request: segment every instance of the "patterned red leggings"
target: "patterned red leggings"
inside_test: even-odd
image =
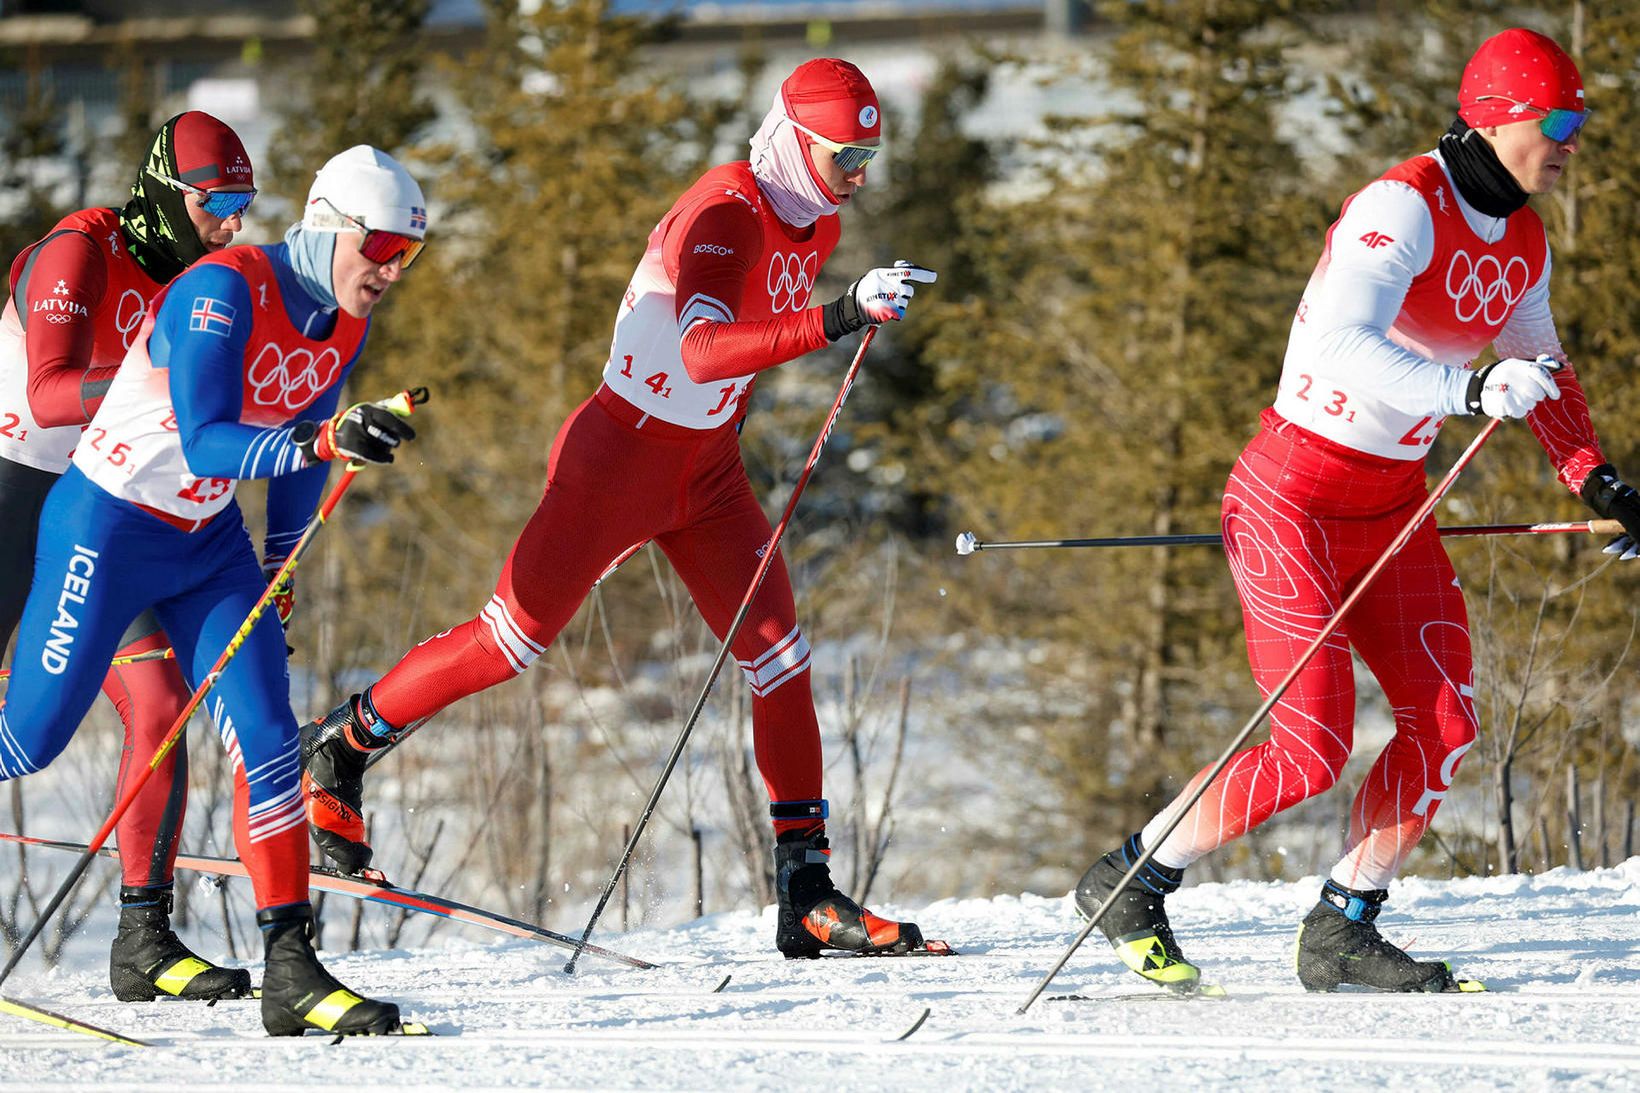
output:
[[[1318,650],[1270,714],[1270,740],[1239,753],[1155,855],[1160,864],[1179,868],[1336,782],[1352,749],[1355,696],[1351,646],[1381,684],[1393,711],[1396,731],[1355,798],[1344,855],[1331,879],[1350,888],[1385,888],[1420,839],[1451,784],[1458,762],[1476,739],[1471,652],[1462,592],[1430,518],[1375,580],[1339,630]],[[1392,460],[1360,453],[1307,433],[1266,409],[1263,429],[1244,451],[1228,480],[1221,510],[1227,556],[1243,608],[1250,665],[1262,696],[1280,681],[1426,496],[1422,463]],[[1143,838],[1151,846],[1179,800],[1147,824]],[[1205,769],[1192,779],[1186,794],[1205,776]]]

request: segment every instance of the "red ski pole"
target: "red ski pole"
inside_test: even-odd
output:
[[[175,746],[192,715],[265,614],[276,593],[280,592],[313,540],[352,483],[363,463],[349,463],[343,474],[318,509],[316,515],[229,642],[191,696],[145,767],[139,768],[109,814],[26,936],[18,944],[0,972],[0,983],[4,982],[75,886],[128,809]],[[400,393],[379,403],[400,416],[408,416],[428,395],[426,387]]]
[[[632,830],[617,866],[606,884],[571,957],[564,967],[565,974],[573,974],[580,954],[628,865],[647,824],[701,714],[730,651],[731,646],[777,554],[779,545],[805,487],[815,468],[878,328],[872,325],[866,331],[824,424],[811,449],[808,458],[736,613],[720,645],[719,651],[698,697]]]
[[[1181,822],[1220,773],[1224,770],[1315,654],[1333,634],[1376,577],[1419,528],[1502,421],[1493,417],[1476,437],[1296,660],[1292,668],[1270,692],[1208,772],[1165,825],[1154,845],[1146,848],[1117,883],[1111,895],[1090,918],[1054,966],[1046,974],[1016,1012],[1024,1014],[1097,926],[1115,899],[1150,861],[1155,851]]]

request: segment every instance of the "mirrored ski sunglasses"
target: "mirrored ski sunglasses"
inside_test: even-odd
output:
[[[862,168],[878,155],[881,150],[879,146],[870,145],[837,143],[792,120],[792,125],[832,153],[834,163],[846,174],[850,174]]]
[[[426,245],[423,240],[382,229],[369,229],[363,223],[339,210],[326,198],[316,199],[322,201],[339,223],[332,226],[344,226],[362,233],[360,252],[365,258],[379,265],[386,265],[402,257],[400,270],[408,270]]]
[[[1571,139],[1585,124],[1589,116],[1589,110],[1577,111],[1562,109],[1547,109],[1499,95],[1479,96],[1475,101],[1498,100],[1512,103],[1519,111],[1530,111],[1540,116],[1539,129],[1549,139],[1557,143],[1563,143]]]
[[[219,219],[228,219],[243,212],[254,201],[258,191],[254,189],[243,191],[207,190],[177,180],[148,168],[147,173],[159,181],[173,188],[199,197],[201,208],[210,215]]]

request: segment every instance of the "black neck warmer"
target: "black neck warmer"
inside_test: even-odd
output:
[[[130,198],[120,213],[120,222],[134,256],[146,273],[161,284],[168,283],[190,265],[208,253],[188,215],[185,193],[152,176],[150,169],[175,180],[180,175],[174,147],[174,139],[178,118],[171,118],[158,132],[145,164],[132,186]]]
[[[1497,218],[1507,217],[1526,205],[1529,197],[1499,160],[1491,144],[1458,118],[1439,140],[1439,151],[1462,197],[1483,214]]]

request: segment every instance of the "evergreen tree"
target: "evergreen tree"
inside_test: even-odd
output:
[[[0,133],[0,202],[0,254],[7,265],[22,248],[40,239],[70,208],[59,203],[52,180],[54,162],[60,161],[66,152],[54,99],[46,85],[45,71],[37,53],[31,49],[20,66],[26,75],[24,102]]]

